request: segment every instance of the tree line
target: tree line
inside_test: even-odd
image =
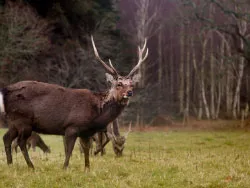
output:
[[[67,87],[78,88],[87,88],[98,91],[106,89],[104,71],[95,60],[90,40],[90,35],[94,36],[100,55],[106,60],[111,59],[114,65],[122,74],[126,74],[137,61],[137,45],[143,43],[145,38],[148,38],[149,58],[140,69],[141,81],[136,87],[136,94],[128,108],[122,116],[126,119],[131,119],[142,125],[149,122],[156,116],[161,115],[187,119],[191,116],[200,119],[237,118],[247,117],[249,100],[249,44],[250,3],[246,0],[180,0],[176,1],[168,0],[84,0],[80,1],[66,0],[39,1],[31,0],[16,1],[12,0],[1,0],[0,5],[0,75],[1,86],[21,80],[36,80],[59,84]]]

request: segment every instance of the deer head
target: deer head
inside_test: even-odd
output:
[[[98,61],[103,65],[107,72],[106,75],[107,81],[111,83],[111,88],[109,92],[108,99],[108,100],[112,98],[117,102],[118,102],[123,105],[127,105],[129,100],[129,97],[133,96],[133,88],[134,84],[140,80],[140,76],[139,74],[135,74],[137,70],[138,70],[140,66],[146,59],[148,55],[148,48],[146,48],[147,42],[147,39],[145,39],[145,42],[142,48],[138,47],[138,55],[139,59],[137,64],[131,71],[127,76],[123,76],[119,75],[117,71],[112,64],[111,60],[109,58],[109,65],[106,64],[100,57],[96,48],[93,38],[91,35],[91,39],[95,55]],[[143,57],[144,51],[145,55]],[[145,50],[146,49],[146,53]]]
[[[123,136],[119,135],[116,135],[114,132],[113,128],[114,124],[112,122],[111,129],[111,133],[108,133],[108,135],[112,142],[113,148],[114,151],[117,157],[118,157],[122,156],[126,141],[128,136],[131,131],[131,122],[130,122],[128,130]],[[118,126],[117,128],[119,129],[119,125],[115,125]]]

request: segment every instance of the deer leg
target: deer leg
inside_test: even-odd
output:
[[[90,143],[90,138],[80,138],[80,139],[82,143],[84,153],[85,161],[85,171],[89,171],[90,167],[89,156],[90,147],[91,141]]]
[[[101,137],[102,139],[101,139],[101,156],[103,156],[105,154],[105,146],[107,144],[106,142],[107,141],[107,138],[105,137],[106,135],[104,135],[105,133],[101,133]],[[104,142],[104,138],[105,138],[105,142]],[[103,143],[104,142],[104,143]],[[106,144],[105,143],[106,143]],[[105,144],[105,145],[104,144]]]
[[[98,148],[94,153],[94,155],[96,155],[100,152],[102,152],[101,156],[102,155],[104,154],[104,148],[109,141],[108,139],[103,145],[100,145],[102,146]]]
[[[97,133],[96,144],[96,149],[94,153],[94,155],[97,155],[102,149],[102,133],[100,132]]]
[[[27,143],[27,149],[29,152],[30,147],[31,149],[31,144],[29,143]]]
[[[27,149],[26,145],[27,141],[27,137],[24,137],[22,136],[18,138],[18,143],[24,157],[27,164],[29,168],[33,168],[34,170],[34,166],[30,159]]]
[[[13,129],[9,129],[5,134],[3,137],[4,144],[5,146],[5,150],[7,159],[7,163],[8,165],[13,163],[12,158],[11,145],[13,140],[17,137],[18,133],[17,130]]]
[[[77,138],[77,133],[76,131],[71,129],[71,130],[66,131],[64,139],[65,139],[65,151],[66,153],[65,160],[63,168],[66,169],[67,169],[67,168],[69,164],[69,160],[71,156],[75,143],[75,142]]]
[[[63,143],[64,147],[65,157],[67,154],[67,146],[65,136],[63,136]]]
[[[13,139],[15,140],[12,142],[11,149],[13,153],[14,149],[17,154],[17,150],[18,144],[17,143],[17,139]]]
[[[31,143],[31,147],[34,153],[36,150],[36,142],[35,144],[33,140]]]
[[[82,139],[79,139],[79,146],[81,155],[83,152],[84,154],[84,142],[83,144]]]
[[[27,149],[27,146],[26,146],[28,138],[30,137],[32,132],[32,128],[30,126],[26,126],[20,125],[21,129],[19,129],[18,141],[17,139],[17,141],[20,148],[27,164],[29,168],[33,168],[34,170],[34,166],[30,159]]]
[[[104,148],[110,140],[108,137],[107,133],[105,132],[104,132],[106,139],[104,143],[102,143],[102,137],[103,137],[102,135],[100,140],[99,138],[99,140],[101,144],[99,148],[98,146],[98,148],[94,153],[94,155],[96,155],[100,152],[102,152],[101,156],[102,154],[103,156],[104,150]]]
[[[92,154],[93,156],[93,141],[94,143],[92,136],[89,140],[89,146],[90,152],[89,150],[91,156]],[[84,145],[85,143],[80,137],[79,141],[80,145],[79,143],[80,147],[80,151],[83,155],[84,151]]]
[[[43,141],[44,140],[40,140],[37,144],[37,148],[38,147],[45,153],[50,153],[50,149],[49,148]]]
[[[93,139],[91,137],[89,142],[90,142],[89,146],[90,144],[89,148],[90,146],[90,154],[93,155]]]

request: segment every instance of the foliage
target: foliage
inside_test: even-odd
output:
[[[1,67],[7,71],[7,73],[12,75],[17,73],[18,69],[29,66],[30,62],[38,55],[43,51],[48,49],[50,45],[47,35],[48,31],[48,26],[47,22],[43,19],[39,18],[33,10],[27,6],[20,4],[11,4],[6,7],[0,20],[0,63]]]
[[[184,113],[199,119],[206,118],[233,118],[240,118],[242,109],[245,108],[247,118],[249,99],[249,48],[249,1],[205,0],[181,0],[177,1],[153,0],[104,0],[49,0],[39,1],[35,0],[5,1],[0,1],[0,65],[1,71],[0,82],[7,84],[11,82],[28,79],[56,83],[66,87],[79,88],[86,88],[97,91],[106,89],[107,85],[103,68],[95,59],[89,36],[93,35],[100,55],[106,63],[110,59],[121,75],[126,75],[137,62],[137,45],[148,37],[149,56],[146,62],[141,66],[142,79],[139,85],[140,88],[135,87],[135,94],[122,116],[125,121],[136,120],[144,126],[143,119],[147,123],[157,115],[172,116],[183,118]]]
[[[42,5],[39,1],[27,0],[19,3],[15,2],[7,2],[4,8],[4,17],[1,17],[0,34],[0,61],[6,72],[4,77],[8,77],[7,82],[11,82],[24,79],[33,79],[56,83],[69,87],[87,87],[91,89],[100,90],[104,88],[104,74],[99,73],[104,69],[95,62],[93,55],[85,50],[93,51],[89,42],[90,34],[93,34],[98,43],[99,38],[106,36],[106,40],[102,40],[104,46],[98,45],[98,49],[101,54],[110,58],[116,61],[116,56],[111,52],[118,51],[121,46],[119,41],[115,42],[119,37],[119,33],[116,32],[115,23],[117,18],[116,13],[113,9],[112,1],[108,1],[104,2],[95,0],[89,1],[46,1]],[[25,67],[26,72],[19,72],[21,67]],[[6,68],[6,64],[11,65]],[[38,15],[34,12],[37,11]]]

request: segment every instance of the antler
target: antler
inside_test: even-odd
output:
[[[132,129],[131,128],[132,123],[130,122],[128,131],[124,134],[124,136],[127,140],[127,138]]]
[[[109,58],[109,62],[110,66],[117,75],[120,75],[118,73],[112,64],[111,60]]]
[[[143,54],[145,50],[147,43],[147,38],[146,38],[142,49],[141,49],[139,45],[138,47],[138,53],[139,59],[137,64],[131,71],[128,75],[127,77],[131,77],[140,66],[143,61],[145,61],[148,55],[148,49],[147,47],[145,55],[143,58]]]
[[[118,77],[118,73],[117,72],[112,65],[110,68],[100,57],[95,45],[94,40],[92,35],[91,34],[92,47],[93,45],[94,52],[97,59],[97,61],[98,59],[100,63],[101,61],[101,63],[107,71],[108,72],[113,75],[113,76]]]

